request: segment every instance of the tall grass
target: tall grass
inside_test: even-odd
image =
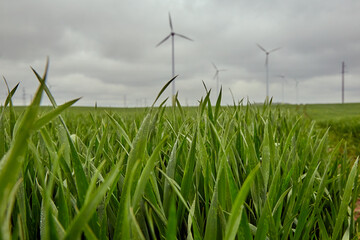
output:
[[[354,220],[353,212],[358,195],[358,161],[349,161],[347,156],[338,154],[341,143],[329,151],[327,133],[317,129],[314,124],[298,116],[271,106],[267,103],[260,107],[240,102],[228,107],[221,107],[221,94],[213,107],[210,101],[209,90],[194,111],[182,108],[178,100],[175,108],[165,108],[163,103],[131,117],[115,112],[105,112],[98,108],[87,113],[67,109],[74,101],[58,106],[46,84],[47,67],[44,76],[35,75],[39,81],[39,87],[30,106],[20,115],[14,111],[11,100],[16,90],[10,91],[0,114],[0,205],[1,239],[80,239],[242,239],[355,239],[358,233],[358,222]],[[54,109],[44,112],[39,106],[43,92],[50,100]],[[171,81],[160,92],[159,97]]]

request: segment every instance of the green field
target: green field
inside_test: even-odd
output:
[[[301,105],[296,109],[298,113],[303,115],[311,120],[315,120],[318,126],[325,129],[329,128],[330,136],[333,145],[336,145],[341,139],[345,140],[347,148],[348,154],[355,158],[360,155],[360,103],[350,103],[348,104],[321,104]]]
[[[353,111],[336,106],[329,110],[324,106],[308,105],[304,106],[238,105],[221,107],[221,95],[216,104],[211,104],[209,92],[195,108],[183,108],[178,104],[173,108],[160,107],[143,109],[70,108],[75,100],[58,107],[45,83],[45,78],[38,75],[39,87],[31,105],[25,109],[14,108],[11,101],[12,91],[0,111],[0,239],[218,239],[357,239],[359,235],[359,220],[355,220],[354,211],[359,194],[358,161],[345,150],[353,143],[337,140],[335,123],[340,124],[343,120],[323,116],[332,116],[338,112]],[[41,95],[49,98],[54,107],[43,108],[39,107]],[[357,123],[355,117],[347,116],[346,126]]]

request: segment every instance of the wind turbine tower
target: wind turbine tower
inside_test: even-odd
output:
[[[216,65],[213,63],[212,64],[216,72],[215,73],[214,77],[213,77],[216,81],[216,93],[218,97],[219,94],[219,72],[224,71],[226,71],[226,69],[218,69]]]
[[[171,37],[172,45],[172,78],[176,77],[175,76],[175,67],[174,50],[174,37],[175,35],[191,41],[193,41],[193,40],[181,34],[176,33],[174,32],[172,22],[170,12],[169,14],[169,20],[170,30],[171,30],[169,35],[165,37],[162,41],[157,44],[156,47],[157,47],[163,43]],[[175,91],[176,93],[175,86],[175,79],[172,83],[172,105],[175,106]]]
[[[269,54],[280,49],[281,47],[276,48],[269,51],[268,51],[260,45],[258,43],[257,45],[261,50],[265,52],[266,56],[265,62],[266,72],[266,98],[268,101],[269,97],[269,71],[268,62]]]

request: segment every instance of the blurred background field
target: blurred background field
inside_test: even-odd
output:
[[[348,154],[356,158],[356,157],[360,155],[360,150],[359,146],[360,142],[360,103],[349,103],[347,104],[312,104],[293,106],[288,106],[292,109],[295,108],[297,112],[312,120],[315,120],[318,126],[325,129],[329,128],[329,135],[333,145],[337,145],[335,144],[342,139],[346,140]]]

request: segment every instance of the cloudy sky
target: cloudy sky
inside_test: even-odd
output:
[[[0,0],[0,74],[4,76],[12,88],[20,81],[19,88],[14,98],[15,104],[29,103],[38,83],[29,66],[43,73],[47,55],[50,59],[50,68],[47,82],[57,101],[61,103],[79,97],[83,97],[76,105],[92,105],[119,107],[149,105],[162,87],[171,77],[171,41],[169,40],[158,47],[154,47],[171,32],[167,13],[171,13],[174,31],[192,38],[193,42],[180,38],[175,38],[175,70],[178,75],[176,86],[181,102],[185,105],[194,105],[205,93],[202,81],[213,90],[213,100],[216,92],[215,70],[211,63],[215,63],[219,69],[227,69],[219,74],[219,79],[223,89],[223,104],[232,104],[230,89],[236,99],[247,98],[252,102],[263,102],[266,94],[265,65],[265,54],[258,48],[257,43],[269,50],[278,47],[283,48],[270,54],[269,63],[270,94],[276,102],[296,103],[295,78],[298,82],[298,102],[303,103],[341,103],[341,64],[344,60],[346,66],[345,83],[345,102],[360,102],[360,0],[270,0],[137,0],[76,0]],[[6,85],[0,82],[0,100],[2,105],[6,96]],[[284,97],[282,93],[282,79],[279,75],[285,75]],[[164,95],[171,96],[170,87]],[[43,104],[49,103],[44,97]]]

